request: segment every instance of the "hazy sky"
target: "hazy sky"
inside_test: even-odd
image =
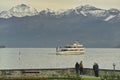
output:
[[[13,6],[17,6],[16,5],[24,3],[25,4],[30,5],[38,10],[49,8],[55,10],[63,9],[74,8],[81,5],[85,5],[87,4],[98,7],[99,8],[107,9],[114,8],[120,9],[120,0],[0,0],[0,11],[4,10],[8,10],[9,9]]]

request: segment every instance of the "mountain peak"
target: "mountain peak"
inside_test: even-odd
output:
[[[85,6],[81,6],[82,10],[96,10],[99,9],[95,7],[90,5],[83,5]]]
[[[1,15],[2,17],[3,18],[9,18],[13,16],[18,17],[32,16],[39,14],[38,13],[38,11],[36,9],[26,5],[27,4],[21,4],[13,7],[5,13],[3,15],[1,11],[0,17]],[[9,13],[9,14],[8,15],[8,13]]]
[[[25,9],[31,8],[27,5],[25,4],[22,4],[18,5],[12,8],[15,8],[22,9],[20,8]]]
[[[27,7],[27,5],[25,4],[20,4],[20,6]]]
[[[88,5],[84,5],[77,7],[76,8],[76,9],[87,10],[94,10],[99,9],[95,7],[87,4]]]

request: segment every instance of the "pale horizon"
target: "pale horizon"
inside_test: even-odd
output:
[[[57,11],[63,9],[69,9],[84,5],[89,5],[94,6],[98,8],[105,9],[115,8],[120,10],[120,0],[104,0],[106,1],[98,0],[62,0],[58,1],[54,0],[43,0],[45,1],[41,0],[33,0],[35,1],[31,0],[0,0],[0,11],[3,11],[8,10],[13,7],[17,5],[24,4],[28,5],[29,6],[33,6],[31,7],[38,9],[36,10],[41,10],[49,8],[50,9]]]

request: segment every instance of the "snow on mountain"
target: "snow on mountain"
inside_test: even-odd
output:
[[[53,10],[47,8],[47,9],[40,11],[39,14],[46,15],[56,15],[56,12]]]
[[[109,20],[110,23],[113,23],[120,22],[120,13],[117,15],[112,15],[115,16],[110,19]]]
[[[87,16],[87,15],[84,11],[80,11],[80,12],[83,16]],[[78,12],[77,11],[77,13],[78,13]]]
[[[87,14],[93,15],[91,16],[101,17],[105,17],[107,15],[105,13],[107,12],[104,10],[91,10],[89,11],[84,12]]]
[[[75,8],[77,9],[80,9],[84,11],[91,10],[95,10],[99,9],[95,7],[90,5],[85,5],[81,6]]]
[[[108,12],[109,12],[109,16],[104,19],[104,21],[110,21],[111,23],[118,22],[120,21],[120,11],[116,9],[109,9]]]
[[[98,9],[94,7],[89,5],[83,5],[85,6],[80,6],[73,9],[69,9],[65,11],[62,13],[61,14],[61,15],[65,15],[74,14],[81,15],[82,13],[83,16],[87,16],[88,11],[90,10],[94,10]]]
[[[113,18],[115,17],[115,15],[111,15],[105,19],[104,20],[104,21],[108,21]]]
[[[64,9],[61,9],[57,11],[56,10],[56,15],[59,15],[69,10]]]
[[[34,8],[31,7],[24,4],[20,4],[22,5],[18,5],[16,6],[11,8],[10,10],[6,11],[2,11],[0,14],[0,18],[9,18],[14,16],[17,17],[23,17],[28,16],[41,15],[52,16],[56,16],[56,15],[60,17],[65,16],[75,16],[73,15],[78,16],[83,16],[88,17],[86,16],[90,17],[88,16],[92,17],[105,21],[113,20],[114,18],[114,22],[116,20],[120,20],[120,11],[117,9],[110,9],[108,10],[97,8],[93,6],[89,5],[85,5],[73,8],[73,9],[64,10],[56,11],[50,9],[46,9],[39,12]]]
[[[114,19],[112,18],[117,18],[115,19],[119,18],[120,11],[117,9],[110,9],[108,10],[97,8],[93,6],[87,5],[83,5],[85,6],[80,6],[75,8],[74,10],[76,14],[82,14],[84,16],[92,16],[96,18],[98,18],[104,21],[108,21]]]
[[[2,11],[0,14],[0,18],[8,18],[12,17],[11,13],[8,11]]]
[[[107,13],[107,11],[106,10],[97,8],[93,6],[87,5],[78,7],[75,8],[78,14],[79,13],[83,14],[83,16],[88,16],[91,15],[89,16],[101,17],[105,17]]]
[[[74,11],[74,9],[69,9],[67,10],[60,14],[68,15],[72,14]]]
[[[28,6],[24,4],[20,4],[22,5],[18,5],[16,6],[11,8],[10,10],[1,12],[0,14],[0,18],[9,18],[13,16],[18,17],[31,16],[37,15],[38,13],[38,11],[34,8]]]
[[[118,15],[120,12],[119,10],[115,9],[111,8],[113,9],[110,9],[108,10],[110,14],[114,15]]]
[[[63,15],[71,15],[69,14],[77,15],[90,16],[97,17],[97,18],[101,17],[104,18],[105,16],[105,18],[109,16],[109,12],[106,10],[97,8],[93,6],[87,5],[83,5],[85,6],[80,6],[73,9],[69,9],[65,11],[62,13],[60,14]]]

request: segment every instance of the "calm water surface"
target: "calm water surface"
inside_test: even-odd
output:
[[[85,51],[86,51],[85,54],[81,55],[56,55],[55,50],[55,48],[1,48],[0,51],[0,69],[36,69],[57,68],[73,68],[75,64],[77,61],[80,62],[82,60],[85,68],[92,68],[92,67],[95,61],[96,62],[98,63],[100,68],[103,69],[113,69],[113,63],[117,64],[116,65],[116,69],[119,70],[120,70],[120,49],[118,48],[86,48]]]

